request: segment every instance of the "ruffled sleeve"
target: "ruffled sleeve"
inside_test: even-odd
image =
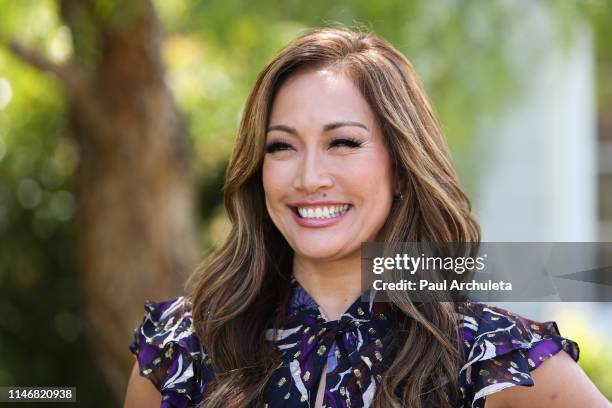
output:
[[[202,362],[207,358],[193,329],[191,309],[191,304],[185,296],[157,303],[148,301],[144,304],[146,312],[143,321],[134,331],[134,339],[129,348],[136,358],[139,365],[140,374],[150,380],[163,396],[161,408],[184,407],[192,406],[200,400],[206,382],[211,377],[204,372]]]
[[[537,368],[543,361],[564,349],[576,362],[579,357],[579,348],[577,343],[561,336],[555,321],[537,322],[515,314],[501,308],[487,305],[479,302],[469,302],[458,309],[462,319],[462,335],[465,357],[465,363],[460,371],[459,380],[464,407],[480,408],[484,407],[485,397],[489,395],[515,385],[530,386],[534,385],[530,372]]]

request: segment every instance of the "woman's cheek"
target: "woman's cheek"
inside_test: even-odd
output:
[[[289,192],[291,185],[288,175],[288,169],[286,163],[280,162],[273,162],[269,163],[264,163],[262,177],[263,179],[264,189],[267,198],[272,206],[276,206],[278,204],[276,201]]]

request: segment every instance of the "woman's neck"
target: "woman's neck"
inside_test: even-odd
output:
[[[293,274],[296,279],[321,308],[328,320],[338,320],[362,293],[361,280],[361,260],[359,256],[336,261],[318,262],[295,255],[293,262]]]

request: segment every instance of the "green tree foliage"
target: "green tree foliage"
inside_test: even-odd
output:
[[[91,358],[83,334],[83,321],[80,312],[82,301],[76,266],[74,225],[71,221],[75,204],[71,182],[78,154],[65,135],[66,121],[66,108],[63,96],[54,81],[25,66],[2,50],[0,54],[0,76],[5,82],[2,99],[5,105],[0,114],[0,316],[0,385],[48,385],[73,384],[92,393],[79,394],[79,401],[86,405],[96,406],[95,396],[108,393]],[[9,4],[3,2],[0,6],[4,10],[0,15],[1,38],[5,39],[12,33],[19,33],[44,50],[53,51],[62,35],[51,3]]]

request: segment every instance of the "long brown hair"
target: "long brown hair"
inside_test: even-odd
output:
[[[281,324],[283,306],[287,300],[292,264],[292,249],[271,221],[265,206],[261,171],[264,153],[265,131],[274,96],[285,80],[299,69],[320,66],[329,67],[348,74],[365,97],[379,121],[394,168],[394,177],[404,196],[403,200],[394,201],[388,220],[379,233],[379,241],[444,242],[480,242],[480,227],[472,215],[469,201],[460,187],[439,122],[409,61],[390,44],[370,33],[327,28],[311,30],[293,41],[268,63],[258,77],[248,98],[227,172],[224,190],[226,207],[232,227],[225,244],[195,270],[197,283],[192,296],[195,329],[209,357],[215,380],[207,386],[201,407],[245,406],[261,405],[267,380],[280,363],[280,354],[264,337],[265,329]],[[382,377],[373,402],[374,407],[427,406],[453,406],[459,398],[457,380],[461,359],[457,317],[452,303],[436,301],[413,303],[407,293],[398,293],[391,301],[400,312],[397,356]]]

